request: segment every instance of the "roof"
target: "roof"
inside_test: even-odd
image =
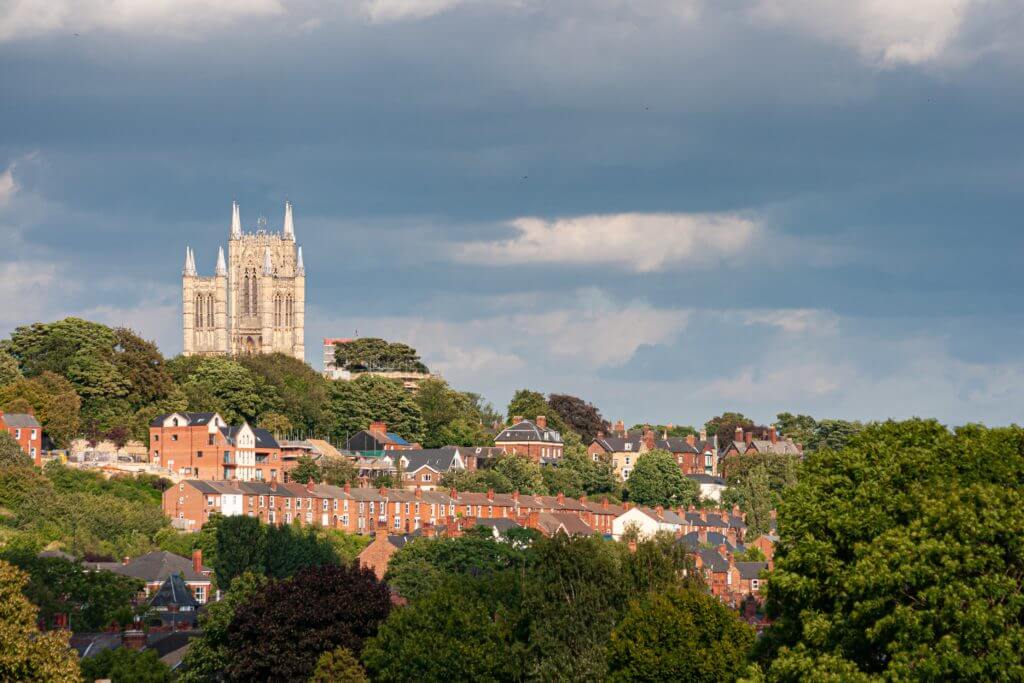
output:
[[[153,596],[149,604],[149,608],[157,608],[173,606],[197,608],[199,604],[196,600],[180,575],[172,573],[163,583]]]
[[[592,535],[596,532],[584,522],[577,515],[569,513],[549,513],[546,512],[538,514],[537,523],[543,533],[550,536],[562,531],[570,536],[585,535]]]
[[[503,534],[514,528],[519,528],[522,526],[510,518],[477,518],[476,525],[492,528]]]
[[[706,533],[704,542],[700,542],[698,532],[691,532],[683,536],[678,540],[686,547],[695,550],[702,547],[709,547],[716,548],[723,545],[732,550],[738,550],[736,546],[724,535],[720,533],[711,531]]]
[[[705,567],[709,568],[712,572],[724,572],[729,570],[729,563],[716,549],[699,549],[696,553],[701,559]]]
[[[643,441],[641,436],[633,436],[629,437],[604,437],[593,440],[607,452],[639,452],[641,445]],[[625,448],[628,443],[630,448]]]
[[[0,420],[10,428],[40,428],[40,424],[33,415],[21,413],[0,413]]]
[[[258,448],[279,448],[279,444],[269,430],[250,426],[249,429],[253,432],[255,439],[255,446]],[[220,431],[233,446],[238,434],[246,425],[234,426],[221,427]]]
[[[739,571],[741,579],[757,579],[764,570],[768,569],[768,562],[735,562],[735,565]]]
[[[446,448],[438,449],[419,449],[400,452],[397,456],[408,462],[404,467],[407,472],[415,472],[424,467],[428,467],[439,473],[445,473],[453,468],[460,469],[456,465],[460,464],[461,457],[458,450],[450,450]]]
[[[63,551],[56,549],[52,550],[45,550],[38,553],[37,558],[57,558],[73,562],[77,561],[75,557]]]
[[[215,412],[178,412],[176,413],[168,413],[159,415],[152,420],[150,424],[151,427],[160,427],[165,419],[173,415],[180,415],[186,418],[186,424],[182,426],[200,426],[208,424],[217,413]]]
[[[670,509],[664,509],[659,517],[657,510],[644,506],[637,506],[635,509],[655,520],[661,522],[672,524],[682,525],[685,521],[677,513]]]
[[[105,569],[122,575],[140,579],[150,583],[164,581],[172,575],[182,575],[186,581],[210,581],[210,577],[195,573],[191,560],[166,551],[154,551],[138,557],[125,564],[114,562],[87,563],[95,569]],[[203,571],[212,571],[204,566]]]
[[[514,443],[525,442],[543,442],[561,444],[562,440],[560,433],[552,429],[540,426],[529,420],[522,421],[503,430],[494,438],[495,443],[504,442]]]
[[[800,449],[790,439],[779,439],[775,441],[753,439],[751,445],[760,453],[786,454],[801,455]]]
[[[478,458],[496,458],[507,454],[503,447],[493,446],[470,446],[468,447],[452,445],[442,446],[442,449],[449,450],[458,450],[464,456],[474,455]]]
[[[319,439],[307,439],[306,441],[316,450],[322,455],[330,457],[343,457],[341,452],[331,444],[325,440]]]
[[[705,474],[686,474],[685,477],[695,481],[700,484],[713,484],[715,485],[726,486],[727,482],[724,478],[717,476]]]

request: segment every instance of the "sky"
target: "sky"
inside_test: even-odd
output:
[[[1010,0],[220,0],[0,0],[0,337],[22,324],[74,315],[134,329],[171,356],[182,351],[180,276],[187,244],[194,248],[200,274],[212,274],[218,246],[227,242],[232,199],[237,198],[247,230],[262,216],[279,227],[286,197],[294,203],[296,232],[307,266],[306,360],[318,368],[324,336],[379,336],[412,344],[457,389],[477,391],[501,409],[518,388],[581,395],[612,421],[696,424],[729,409],[768,423],[781,411],[851,419],[934,417],[952,424],[1015,422],[1024,399],[1024,191],[1024,6]]]

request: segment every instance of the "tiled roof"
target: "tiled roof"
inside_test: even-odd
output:
[[[156,608],[173,606],[197,608],[199,604],[185,584],[181,576],[173,574],[166,578],[161,586],[153,596],[149,604],[149,608]]]
[[[596,532],[588,526],[585,522],[576,515],[569,513],[551,513],[545,512],[538,515],[537,522],[543,532],[547,535],[552,535],[560,531],[564,531],[568,536],[585,535],[592,535]]]
[[[166,551],[154,551],[138,557],[126,564],[111,562],[87,563],[91,567],[98,569],[105,569],[115,573],[139,579],[151,583],[162,581],[173,575],[182,575],[186,581],[210,581],[209,577],[195,573],[191,560]],[[211,571],[207,568],[203,567],[207,571]]]
[[[414,472],[426,466],[439,473],[447,473],[456,463],[459,450],[439,449],[423,449],[403,451],[396,455],[408,462],[404,467],[407,472]]]
[[[768,569],[768,562],[735,562],[735,565],[739,571],[741,579],[757,579],[764,570]]]
[[[40,428],[40,424],[34,416],[30,414],[14,413],[4,413],[0,415],[0,420],[10,428]]]
[[[685,476],[690,479],[695,481],[700,484],[712,484],[724,486],[728,484],[724,478],[717,476],[705,474],[686,474]]]
[[[729,561],[720,555],[717,550],[711,549],[699,549],[696,554],[702,559],[704,565],[714,572],[724,572],[729,570]]]
[[[496,529],[503,534],[512,529],[521,527],[518,523],[511,519],[505,518],[476,518],[476,525]]]

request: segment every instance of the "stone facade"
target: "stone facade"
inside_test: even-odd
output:
[[[214,276],[198,276],[194,252],[187,247],[182,283],[184,355],[233,355],[280,352],[304,360],[304,323],[305,273],[301,247],[296,246],[291,202],[286,202],[284,224],[281,232],[269,232],[262,218],[255,233],[243,233],[241,225],[239,206],[235,201],[226,260],[223,248],[219,248]]]

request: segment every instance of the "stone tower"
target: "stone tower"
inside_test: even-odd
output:
[[[238,202],[234,202],[227,254],[219,247],[214,277],[202,277],[197,274],[194,252],[187,246],[183,279],[183,326],[185,355],[244,354],[282,352],[304,361],[304,316],[305,274],[301,247],[296,246],[291,202],[286,202],[282,232],[270,232],[261,218],[254,233],[245,233],[242,229]]]

